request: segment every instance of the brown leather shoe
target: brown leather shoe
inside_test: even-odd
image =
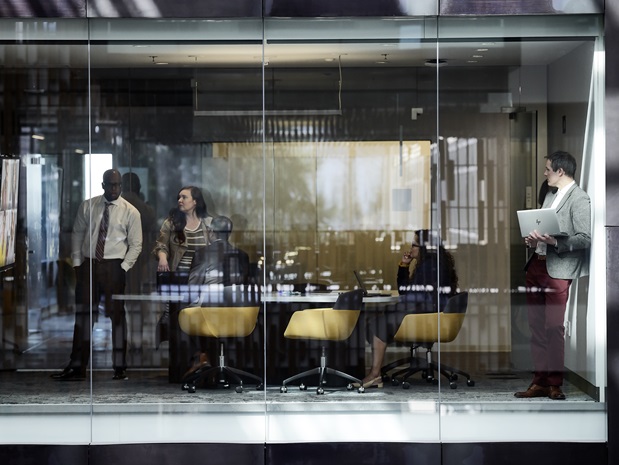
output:
[[[194,375],[198,373],[202,369],[211,367],[210,363],[206,354],[205,353],[201,353],[195,357],[193,365],[185,373],[182,378],[182,380],[186,380],[190,378]]]
[[[537,385],[532,383],[526,391],[520,391],[515,393],[514,396],[518,398],[527,398],[546,397],[550,395],[550,388],[548,387]]]
[[[565,394],[564,394],[559,386],[550,386],[548,397],[552,400],[565,400],[566,398]]]

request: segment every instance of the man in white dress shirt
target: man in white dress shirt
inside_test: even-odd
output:
[[[125,290],[126,273],[136,262],[142,248],[142,234],[140,214],[136,208],[120,196],[121,190],[121,175],[115,168],[104,172],[102,186],[104,194],[85,201],[80,205],[74,225],[71,239],[73,264],[76,274],[76,312],[72,350],[69,363],[63,371],[52,375],[53,379],[62,381],[71,380],[83,380],[86,376],[86,369],[90,356],[91,333],[99,303],[102,297],[106,316],[112,320],[112,333],[114,380],[127,379],[126,370],[127,326],[124,301],[111,298],[115,294],[123,294]]]

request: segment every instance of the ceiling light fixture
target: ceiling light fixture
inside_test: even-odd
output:
[[[443,59],[427,59],[425,62],[425,66],[434,67],[439,67],[446,66],[447,64],[447,60]]]
[[[157,58],[157,56],[150,56],[152,60],[152,63],[156,65],[165,65],[170,64],[167,62],[159,61],[155,61],[155,58]]]
[[[380,54],[383,56],[383,60],[380,60],[375,63],[379,64],[386,64],[388,60],[388,54]]]

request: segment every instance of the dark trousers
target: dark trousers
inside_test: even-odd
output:
[[[564,318],[571,280],[553,278],[549,276],[546,267],[546,261],[538,259],[536,254],[529,264],[526,274],[528,320],[531,333],[531,353],[534,366],[534,377],[532,383],[542,386],[559,386],[563,385],[565,344],[564,337],[565,330],[564,323]]]
[[[112,321],[112,340],[113,352],[112,359],[114,369],[126,369],[127,329],[124,300],[112,299],[113,294],[123,294],[125,290],[126,273],[121,267],[122,260],[105,260],[100,262],[86,259],[81,266],[75,268],[76,274],[76,313],[70,366],[85,372],[90,356],[92,326],[96,320],[99,302],[103,296],[105,313]]]

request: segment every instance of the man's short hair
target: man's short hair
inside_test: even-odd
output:
[[[563,169],[564,173],[571,178],[574,178],[575,176],[577,165],[575,158],[569,153],[564,151],[557,151],[544,157],[551,162],[551,166],[554,172],[558,171],[559,169]]]
[[[141,187],[141,183],[139,177],[135,172],[129,172],[122,175],[122,191],[127,192],[132,192],[139,193]]]
[[[224,216],[218,216],[213,219],[209,227],[213,232],[218,233],[226,233],[229,235],[232,231],[233,226],[232,222],[228,217]]]

